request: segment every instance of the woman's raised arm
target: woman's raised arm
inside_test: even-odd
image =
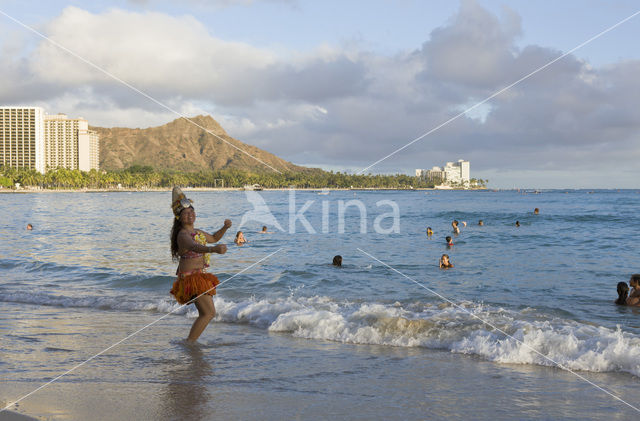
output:
[[[230,219],[226,219],[222,228],[217,231],[213,234],[210,234],[201,230],[197,230],[200,232],[205,236],[207,242],[210,243],[214,243],[219,241],[230,227],[231,227],[232,223]]]

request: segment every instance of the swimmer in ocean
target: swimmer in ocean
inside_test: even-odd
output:
[[[535,208],[534,210],[534,214],[537,215],[539,214],[539,208]]]
[[[617,291],[619,296],[617,300],[616,299],[615,304],[620,305],[627,305],[628,294],[629,290],[627,283],[623,282],[619,282],[617,285]]]
[[[238,231],[237,233],[234,241],[236,245],[240,245],[244,244],[248,242],[244,236],[242,231]]]
[[[457,220],[453,220],[451,224],[453,229],[453,231],[455,234],[459,234],[460,232],[460,230],[458,226],[459,224]]]
[[[520,227],[520,225],[519,221],[516,221],[515,225],[516,227]]]
[[[445,239],[447,243],[447,246],[450,247],[454,245],[453,241],[452,243],[452,238],[449,236],[448,235]]]
[[[632,274],[629,281],[629,285],[632,289],[626,301],[626,305],[640,306],[640,274]]]
[[[444,269],[453,268],[454,266],[452,262],[450,262],[449,257],[447,254],[443,254],[440,259],[439,263],[439,267],[442,269]]]
[[[432,231],[431,227],[427,227],[426,232],[427,236],[431,236],[433,235],[433,231]]]
[[[342,265],[342,256],[338,255],[334,256],[332,264],[335,266],[341,267]]]
[[[479,220],[478,225],[479,226],[483,226],[484,224],[483,220]]]

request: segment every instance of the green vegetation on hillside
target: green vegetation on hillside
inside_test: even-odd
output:
[[[101,188],[133,188],[140,189],[178,186],[203,187],[240,187],[251,184],[259,184],[266,188],[284,188],[292,186],[299,188],[418,188],[426,188],[433,187],[433,183],[422,178],[399,174],[393,175],[354,175],[316,170],[302,172],[270,173],[259,173],[232,169],[190,173],[167,170],[157,170],[149,166],[134,165],[124,170],[116,171],[95,171],[84,172],[77,170],[57,169],[41,174],[34,170],[0,167],[0,186],[9,188],[20,182],[21,186],[37,187],[49,189]]]

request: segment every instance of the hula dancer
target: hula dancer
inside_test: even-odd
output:
[[[191,200],[186,197],[179,187],[174,187],[172,194],[172,208],[175,217],[171,233],[171,253],[174,261],[179,261],[177,272],[177,278],[170,292],[180,304],[187,304],[194,303],[199,313],[191,328],[187,341],[195,342],[215,315],[215,309],[212,296],[216,294],[215,288],[219,283],[218,277],[205,271],[209,266],[209,253],[225,254],[227,249],[226,245],[207,246],[206,243],[214,243],[220,240],[232,224],[230,220],[226,219],[222,228],[213,234],[194,228],[196,216]]]

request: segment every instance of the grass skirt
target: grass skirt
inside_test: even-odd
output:
[[[170,293],[174,295],[179,304],[184,304],[204,293],[212,296],[216,294],[216,290],[215,288],[220,282],[215,275],[209,273],[195,272],[197,273],[185,274],[179,274],[177,279],[174,283]]]

